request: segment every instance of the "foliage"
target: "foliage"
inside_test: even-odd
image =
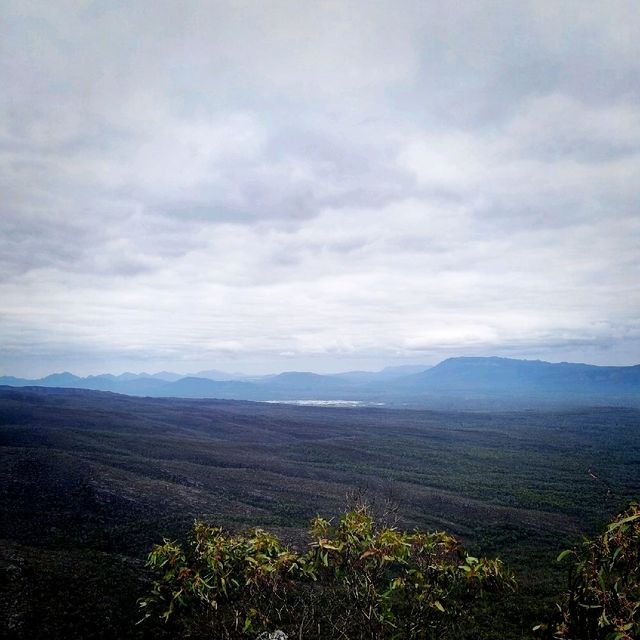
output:
[[[580,548],[563,551],[557,559],[572,558],[569,574],[569,589],[559,607],[560,622],[552,626],[550,635],[554,638],[588,640],[632,640],[640,637],[640,506],[634,502],[610,523],[604,533],[594,539],[586,539]]]
[[[437,638],[456,637],[454,632],[472,616],[473,606],[485,592],[496,592],[515,587],[514,579],[499,560],[476,558],[465,553],[459,541],[446,533],[404,532],[390,526],[378,526],[365,505],[344,514],[336,525],[318,516],[311,522],[309,550],[302,554],[287,547],[275,536],[257,528],[244,535],[231,535],[218,528],[199,522],[195,524],[190,545],[185,548],[169,540],[155,547],[149,555],[149,565],[160,573],[150,596],[141,602],[149,617],[158,612],[165,620],[178,619],[190,633],[226,638],[247,637],[278,628],[303,638]]]
[[[284,547],[277,537],[260,529],[254,529],[246,535],[233,536],[218,528],[196,521],[192,534],[191,547],[187,555],[178,544],[166,541],[163,545],[156,546],[150,554],[148,564],[163,573],[161,579],[155,582],[151,597],[141,603],[145,607],[155,603],[162,603],[162,616],[166,621],[178,612],[189,631],[197,632],[199,627],[215,629],[223,637],[232,635],[240,629],[244,632],[266,628],[273,621],[281,619],[283,613],[295,598],[294,594],[296,583],[312,572],[305,558]]]

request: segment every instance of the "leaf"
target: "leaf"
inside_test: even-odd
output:
[[[435,600],[433,604],[435,607],[436,608],[443,613],[445,612],[445,610],[443,606],[440,602],[439,600]]]
[[[608,531],[612,531],[618,528],[624,524],[640,519],[640,514],[633,514],[615,522],[609,525]]]
[[[573,549],[569,549],[562,551],[558,556],[555,562],[561,562],[564,558],[573,553]]]
[[[599,583],[601,588],[603,592],[607,591],[603,574],[603,569],[602,569],[597,573]]]

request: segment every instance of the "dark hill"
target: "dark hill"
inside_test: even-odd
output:
[[[165,627],[135,625],[141,616],[135,601],[149,589],[143,561],[153,542],[181,538],[197,517],[235,529],[258,525],[288,536],[293,542],[316,512],[330,517],[343,509],[348,491],[364,489],[382,510],[389,500],[398,505],[402,528],[444,529],[462,537],[472,548],[489,555],[496,553],[521,574],[522,591],[512,606],[513,617],[499,624],[490,616],[491,638],[523,640],[543,614],[534,607],[550,594],[531,591],[531,584],[552,585],[563,569],[552,561],[579,531],[589,533],[640,490],[640,411],[614,408],[549,411],[473,413],[356,408],[338,409],[206,399],[145,398],[79,389],[0,387],[0,635],[17,640],[111,638],[178,638]],[[473,630],[459,640],[482,637]]]

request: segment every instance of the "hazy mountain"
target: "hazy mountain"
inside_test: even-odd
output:
[[[186,377],[171,383],[166,383],[157,393],[148,395],[161,395],[167,397],[204,398],[237,399],[258,400],[269,399],[268,394],[262,393],[259,387],[252,383],[240,381],[218,381],[195,377]]]
[[[515,392],[611,392],[640,390],[640,365],[625,367],[615,367],[570,363],[554,363],[493,357],[461,357],[446,360],[424,372],[405,377],[399,380],[405,388],[454,391],[499,391],[504,393]]]
[[[137,374],[130,372],[125,372],[115,377],[121,381],[127,381],[134,380],[139,378],[150,377],[149,373],[142,372],[144,373]]]
[[[493,357],[485,358],[462,357],[449,359],[424,372],[403,377],[389,383],[386,392],[388,396],[418,405],[451,406],[455,403],[460,403],[468,408],[509,407],[568,406],[623,405],[640,406],[640,366],[610,367],[571,363],[553,363]]]
[[[392,366],[386,367],[380,371],[375,372],[365,371],[352,371],[334,374],[331,377],[340,379],[355,383],[361,383],[391,380],[412,374],[422,372],[430,368],[428,365],[402,365],[400,366]]]
[[[47,386],[74,387],[83,379],[68,372],[63,372],[61,373],[55,373],[41,379],[43,385]]]
[[[384,368],[379,374],[387,378],[394,378],[417,373],[423,372],[433,367],[431,365],[401,365],[397,366],[389,366]]]
[[[166,371],[162,371],[154,374],[141,374],[141,376],[148,377],[152,378],[166,381],[173,382],[180,379],[184,377],[183,375],[172,372]]]
[[[214,369],[206,370],[200,371],[188,377],[192,377],[203,378],[208,379],[216,381],[223,381],[240,380],[248,377],[243,374],[239,373],[229,373]],[[184,376],[178,376],[181,377],[186,377]]]
[[[199,376],[180,377],[167,371],[157,374],[125,374],[118,376],[106,374],[81,378],[67,372],[52,375],[36,380],[26,380],[8,376],[0,378],[0,385],[27,386],[74,387],[143,396],[196,398],[200,397],[247,400],[353,400],[419,407],[481,409],[497,407],[508,408],[567,405],[587,406],[602,404],[640,406],[640,365],[625,367],[610,367],[571,363],[553,363],[493,357],[461,357],[446,360],[435,366],[415,373],[414,366],[388,368],[378,372],[347,372],[342,374],[322,375],[309,372],[285,372],[280,374],[253,378],[216,380]]]
[[[309,372],[285,372],[267,379],[261,384],[271,389],[276,389],[285,390],[289,392],[314,393],[321,391],[326,391],[339,392],[345,389],[345,383],[341,380],[332,376],[322,375]]]
[[[28,384],[32,384],[36,381],[31,381],[19,378],[12,376],[0,376],[0,385],[7,386],[13,386],[18,387],[27,386]]]

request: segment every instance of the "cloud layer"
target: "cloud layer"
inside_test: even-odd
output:
[[[640,361],[640,15],[635,2],[478,2],[449,6],[434,2],[232,2],[45,3],[24,1],[0,8],[0,292],[0,368],[7,373],[37,375],[65,367],[83,373],[118,369],[231,367],[254,371],[309,368],[321,371],[413,361],[432,362],[454,354],[499,354],[620,364]]]

